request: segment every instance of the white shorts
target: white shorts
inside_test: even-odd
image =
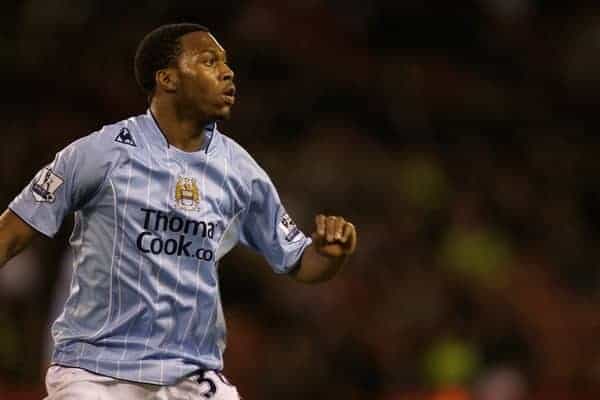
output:
[[[46,376],[46,386],[48,395],[44,400],[119,400],[123,399],[132,400],[241,400],[235,386],[231,385],[219,371],[205,371],[185,378],[173,385],[163,386],[125,381],[92,373],[82,369],[53,365],[48,370]]]

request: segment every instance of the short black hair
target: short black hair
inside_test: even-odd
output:
[[[155,75],[156,71],[167,67],[175,61],[181,52],[181,45],[179,39],[186,34],[198,31],[209,32],[209,29],[205,26],[193,23],[179,23],[163,25],[155,29],[146,35],[139,44],[136,51],[134,63],[135,75],[136,80],[141,89],[149,96],[153,94],[155,87]]]

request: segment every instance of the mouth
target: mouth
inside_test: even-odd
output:
[[[231,87],[224,91],[222,95],[224,102],[229,105],[233,105],[235,102],[235,97],[236,91],[235,86],[231,86]]]

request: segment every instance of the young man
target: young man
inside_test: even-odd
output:
[[[296,280],[308,283],[323,281],[333,277],[356,246],[355,226],[340,217],[317,215],[313,239],[306,237],[287,214],[269,177],[243,148],[217,130],[215,121],[228,118],[235,99],[234,73],[227,64],[226,52],[206,28],[193,24],[164,25],[147,35],[138,47],[135,60],[136,79],[151,102],[147,113],[110,125],[67,146],[33,180],[0,217],[0,266],[21,251],[38,232],[53,237],[68,212],[75,212],[75,224],[70,242],[74,250],[74,275],[65,309],[52,328],[55,345],[53,363],[46,378],[49,399],[108,399],[185,398],[238,399],[237,391],[221,374],[225,337],[225,328],[219,293],[217,263],[238,241],[261,253],[276,272],[289,274]]]

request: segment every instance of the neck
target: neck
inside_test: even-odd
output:
[[[193,119],[177,110],[175,106],[172,102],[162,101],[154,97],[151,103],[150,109],[169,144],[181,150],[188,152],[194,152],[201,149],[205,139],[204,128],[211,121],[205,120]]]

